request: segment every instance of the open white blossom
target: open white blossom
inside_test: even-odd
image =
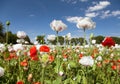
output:
[[[24,48],[22,44],[15,44],[14,46],[13,44],[13,49],[16,51],[21,50],[25,49]]]
[[[0,69],[0,77],[4,75],[4,70],[1,66]]]
[[[92,44],[95,44],[96,42],[96,40],[92,40]]]
[[[100,56],[99,56],[95,59],[98,61],[102,61],[102,57]]]
[[[4,52],[6,49],[5,45],[4,44],[0,44],[0,52]]]
[[[96,27],[96,23],[91,20],[91,18],[87,17],[84,18],[79,20],[76,26],[79,28],[86,30],[87,29],[92,29]]]
[[[60,71],[59,74],[61,76],[63,76],[64,72],[62,71]]]
[[[83,56],[79,61],[79,63],[85,66],[92,66],[94,63],[94,61],[92,57],[90,56]]]
[[[49,41],[54,41],[56,37],[55,35],[48,35],[47,38]]]
[[[65,30],[67,27],[66,23],[65,25],[61,20],[54,20],[50,23],[50,27],[53,28],[51,29],[57,32],[59,32]]]
[[[71,33],[68,33],[66,36],[67,41],[68,40],[71,40]]]
[[[26,33],[23,31],[18,31],[17,33],[17,37],[21,39],[24,39],[26,37]]]

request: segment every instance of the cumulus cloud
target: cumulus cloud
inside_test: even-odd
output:
[[[80,20],[84,18],[80,17],[77,16],[73,17],[72,17],[70,16],[66,18],[67,21],[72,23],[76,23]]]
[[[100,2],[96,4],[94,2],[95,6],[93,6],[89,7],[87,11],[89,11],[89,12],[101,10],[105,8],[109,5],[110,5],[110,2],[108,1],[100,1]]]
[[[93,12],[91,13],[86,13],[85,16],[93,18],[91,17],[95,17],[99,15],[98,13]]]

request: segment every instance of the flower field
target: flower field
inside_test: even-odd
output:
[[[99,45],[95,44],[95,45],[75,46],[60,46],[40,45],[24,45],[20,44],[12,45],[7,45],[1,44],[0,47],[0,84],[119,84],[120,80],[119,78],[120,76],[120,46],[117,45],[113,46],[105,46],[105,42],[104,45]]]
[[[66,45],[58,45],[58,33],[66,29],[67,25],[66,25],[60,20],[54,20],[50,23],[50,27],[56,32],[56,35],[50,35],[48,36],[48,40],[52,41],[56,39],[57,37],[57,43],[56,45],[38,44],[39,43],[32,45],[25,45],[24,42],[25,42],[24,38],[26,37],[26,33],[23,31],[18,31],[17,36],[19,38],[17,41],[18,44],[7,44],[8,38],[8,34],[6,34],[6,44],[0,44],[0,84],[119,84],[120,82],[120,45],[117,45],[114,40],[110,37],[106,37],[101,43],[102,44],[96,44],[96,40],[91,39],[93,35],[90,36],[90,43],[86,45],[85,39],[86,41],[86,35],[85,33],[86,29],[91,29],[95,28],[96,24],[91,19],[86,17],[79,20],[78,19],[77,27],[84,30],[84,40],[83,45],[79,45],[73,46],[70,43],[68,46],[67,42]],[[71,38],[71,33],[68,33],[65,40],[67,40],[70,42]]]

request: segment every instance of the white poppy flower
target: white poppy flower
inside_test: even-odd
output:
[[[0,69],[0,77],[4,75],[4,70],[1,66]]]
[[[64,73],[61,71],[59,73],[60,76],[63,76]]]
[[[96,40],[92,40],[92,44],[95,44],[96,42]]]
[[[90,56],[83,56],[79,61],[80,64],[87,66],[92,66],[94,63],[94,61],[92,57]]]
[[[71,40],[71,33],[68,33],[65,37],[66,40]]]
[[[99,56],[95,59],[98,61],[102,61],[102,57],[100,56]]]
[[[5,45],[4,44],[0,44],[0,52],[4,52],[6,49]]]
[[[92,29],[96,27],[96,23],[92,21],[89,17],[85,17],[85,18],[79,20],[76,26],[79,28],[84,29]]]
[[[24,39],[26,37],[26,33],[23,31],[18,31],[17,33],[17,37],[21,39]]]
[[[15,44],[14,46],[13,44],[13,49],[16,51],[21,50],[25,49],[24,48],[22,44]]]
[[[51,26],[52,30],[59,32],[65,30],[67,27],[66,23],[65,25],[61,20],[53,20],[50,24],[50,28]]]

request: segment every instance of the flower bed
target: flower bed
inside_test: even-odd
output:
[[[9,45],[5,46],[5,45],[0,46],[0,84],[119,84],[120,80],[119,78],[120,76],[120,48],[116,46],[114,47],[105,47],[101,45],[80,46],[67,46],[61,47],[59,46],[51,47],[47,45],[34,45],[28,46],[20,44],[15,44],[17,45]]]

